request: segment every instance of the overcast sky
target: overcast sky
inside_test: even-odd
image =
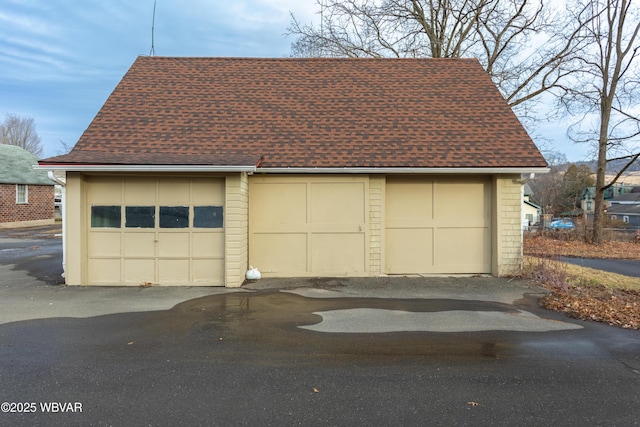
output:
[[[7,113],[34,118],[47,157],[63,153],[64,149],[60,140],[72,147],[138,55],[150,55],[154,0],[0,0],[0,115]],[[292,13],[302,22],[317,20],[314,0],[157,0],[154,37],[155,54],[159,56],[203,56],[288,57],[292,38],[284,36]],[[562,152],[572,161],[584,160],[588,157],[586,148],[569,143],[564,136],[566,129],[562,123],[547,123],[538,129],[549,141],[534,138],[538,144]]]

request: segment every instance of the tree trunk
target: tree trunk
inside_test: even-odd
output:
[[[605,178],[607,165],[608,131],[611,111],[609,99],[604,95],[601,100],[601,118],[598,145],[598,153],[595,192],[592,244],[601,244],[603,241],[603,233],[605,214],[605,207],[604,192],[606,188]]]
[[[604,183],[606,168],[606,158],[604,162],[604,166],[601,166],[601,161],[599,155],[598,164],[598,169],[596,179],[596,189],[594,201],[594,212],[593,225],[592,244],[601,244],[603,241],[603,230],[605,214],[604,211],[605,206],[604,195]]]

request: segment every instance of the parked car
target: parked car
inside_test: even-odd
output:
[[[552,230],[573,230],[575,229],[575,225],[570,219],[564,218],[556,218],[551,221],[549,228]]]

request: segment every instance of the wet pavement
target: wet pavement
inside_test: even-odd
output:
[[[0,401],[45,403],[56,401],[82,404],[82,413],[0,413],[0,425],[422,425],[428,420],[430,425],[636,425],[640,415],[638,404],[640,385],[640,337],[636,331],[619,330],[603,325],[572,321],[557,314],[540,311],[529,297],[513,307],[499,303],[367,298],[311,298],[276,290],[210,295],[180,303],[170,310],[119,314],[82,318],[63,317],[10,323],[0,326]],[[308,326],[324,324],[323,312],[363,308],[430,314],[452,309],[477,312],[512,312],[523,309],[556,323],[574,325],[580,329],[533,332],[490,330],[479,332],[333,332],[308,330]]]
[[[579,425],[640,425],[640,333],[577,320],[539,308],[537,300],[542,291],[520,281],[483,277],[455,278],[295,279],[257,281],[237,290],[209,288],[97,288],[59,286],[51,269],[60,259],[55,239],[0,238],[0,401],[10,404],[0,414],[0,425],[277,425]]]

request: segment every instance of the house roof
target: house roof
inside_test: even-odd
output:
[[[20,184],[43,185],[55,185],[52,181],[48,179],[48,175],[46,171],[32,169],[38,164],[38,157],[20,147],[6,144],[0,144],[0,183],[5,184]]]
[[[537,204],[528,200],[524,200],[524,204],[528,205],[539,210],[541,210],[541,206],[540,206]]]
[[[636,192],[638,193],[626,193],[610,199],[609,202],[613,204],[623,203],[624,204],[640,204],[640,192]]]
[[[621,183],[616,183],[604,190],[604,196],[605,200],[611,200],[620,196],[628,193],[632,191],[635,187],[634,185],[628,185]],[[588,186],[584,191],[582,195],[582,200],[589,198],[594,198],[596,193],[595,186]]]
[[[640,215],[640,204],[617,204],[611,206],[607,208],[606,213],[609,215],[613,214],[620,215],[624,214],[625,215]]]
[[[263,169],[276,168],[547,168],[546,162],[510,108],[478,61],[474,59],[360,59],[326,58],[301,59],[158,57],[139,57],[122,79],[70,153],[44,160],[40,165],[197,165],[230,166],[253,165]]]

